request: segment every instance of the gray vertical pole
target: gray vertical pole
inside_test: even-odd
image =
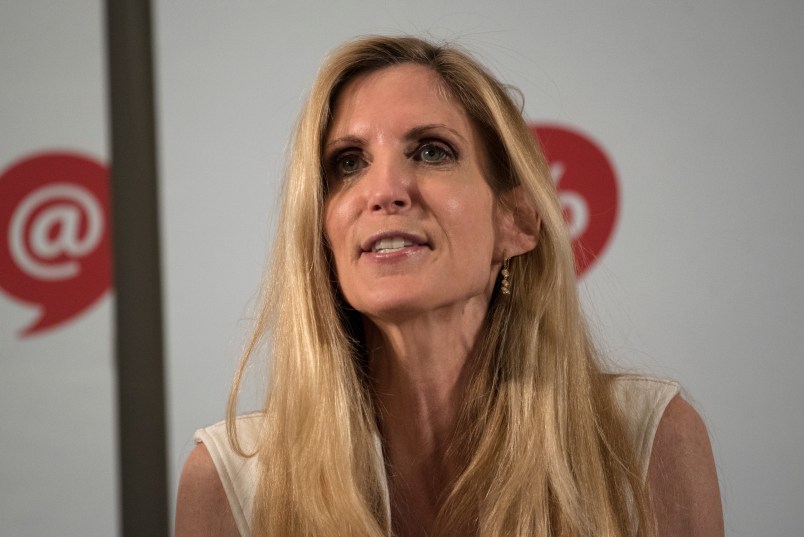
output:
[[[111,184],[115,291],[116,295],[116,348],[118,379],[119,453],[121,487],[121,524],[124,537],[142,536],[155,537],[168,535],[165,410],[158,212],[150,5],[148,0],[106,0],[108,64],[111,116]]]

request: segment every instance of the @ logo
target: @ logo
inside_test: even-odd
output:
[[[591,267],[610,241],[617,218],[619,200],[617,182],[614,170],[602,149],[586,135],[564,127],[537,124],[531,126],[532,132],[540,142],[548,160],[551,175],[557,189],[572,242],[577,276],[581,276]]]
[[[94,303],[111,285],[108,214],[108,174],[104,166],[83,156],[67,153],[41,153],[18,161],[0,173],[0,289],[18,300],[38,305],[41,313],[37,320],[20,332],[24,336],[31,335],[69,320]]]

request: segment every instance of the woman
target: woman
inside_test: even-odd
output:
[[[336,51],[321,68],[297,128],[273,258],[256,328],[232,391],[228,422],[199,431],[181,479],[177,510],[177,535],[325,535],[329,536],[432,535],[717,535],[723,533],[717,480],[706,430],[673,382],[604,374],[585,328],[576,292],[572,257],[560,207],[543,157],[506,89],[464,52],[412,38],[372,37],[352,41]],[[274,360],[264,412],[236,419],[235,404],[243,369],[269,333]]]

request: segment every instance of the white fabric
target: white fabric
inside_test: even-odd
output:
[[[641,467],[641,474],[644,482],[646,478],[655,435],[660,421],[669,402],[680,393],[680,386],[674,381],[634,375],[625,375],[618,378],[614,390],[615,398],[625,418],[625,424],[636,455]]]
[[[633,375],[624,375],[617,379],[614,392],[616,400],[626,418],[626,425],[641,467],[641,475],[645,480],[655,434],[660,420],[668,403],[680,392],[679,385],[672,381]],[[242,537],[249,537],[253,510],[252,501],[255,493],[259,471],[256,457],[242,458],[233,452],[228,441],[225,422],[220,423],[195,431],[195,441],[206,446],[220,477],[239,531]],[[253,452],[257,441],[261,419],[261,414],[249,414],[237,418],[237,429],[242,447],[247,453]],[[382,452],[378,442],[378,453]]]
[[[225,420],[213,425],[196,431],[194,437],[196,443],[203,443],[209,452],[225,490],[240,535],[246,537],[251,535],[251,523],[253,511],[253,499],[257,484],[258,474],[257,457],[245,458],[239,456],[232,449],[229,443]],[[250,414],[237,417],[237,432],[243,450],[247,453],[253,453],[257,442],[262,414]]]

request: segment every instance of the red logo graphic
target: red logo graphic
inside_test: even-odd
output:
[[[586,135],[563,127],[535,124],[530,129],[541,143],[549,163],[551,175],[558,191],[571,238],[577,275],[582,276],[599,257],[611,238],[618,214],[618,189],[614,169],[602,149]]]
[[[108,175],[105,166],[81,156],[67,153],[43,153],[28,157],[13,164],[0,175],[0,288],[19,300],[40,305],[42,312],[36,321],[21,332],[24,337],[64,322],[90,306],[110,287],[111,279],[108,215]]]

